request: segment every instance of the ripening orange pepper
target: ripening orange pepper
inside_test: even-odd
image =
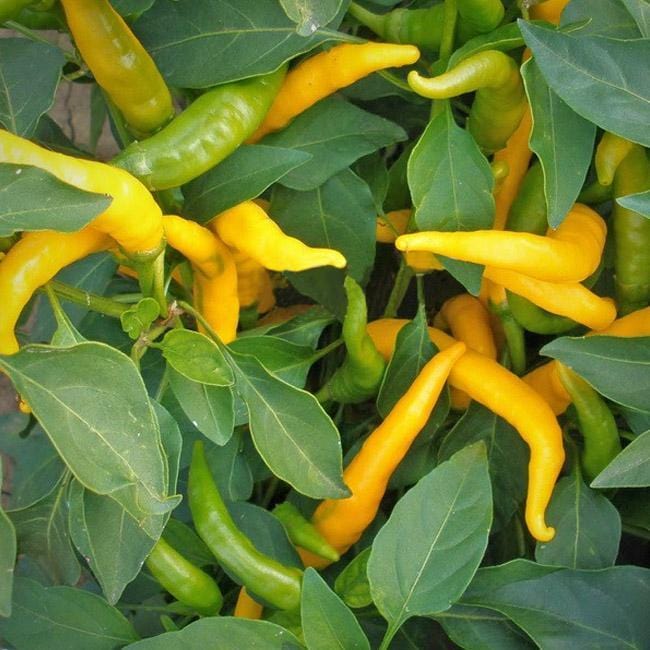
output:
[[[529,10],[529,14],[532,19],[545,20],[556,25],[560,23],[561,13],[570,0],[546,0],[542,2],[531,6]]]
[[[496,362],[471,350],[467,350],[452,368],[449,378],[450,385],[464,391],[473,399],[482,404],[511,424],[519,433],[530,449],[529,478],[525,514],[526,523],[532,536],[539,541],[550,541],[556,532],[545,524],[545,512],[565,458],[561,429],[554,414],[542,397],[518,377]],[[382,319],[368,324],[368,331],[380,353],[388,360],[393,353],[398,332],[409,321],[398,319]],[[456,340],[439,330],[429,326],[429,336],[439,349],[445,349],[454,344]]]
[[[261,618],[263,610],[263,606],[261,605],[249,595],[245,587],[242,586],[239,593],[234,612],[234,617],[256,620]]]

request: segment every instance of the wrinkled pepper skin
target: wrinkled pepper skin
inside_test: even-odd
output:
[[[34,166],[52,174],[62,181],[80,189],[113,197],[110,206],[92,221],[92,227],[111,236],[128,255],[139,258],[154,257],[159,253],[163,244],[162,212],[145,187],[128,173],[99,162],[81,159],[48,150],[25,139],[0,129],[0,162]]]
[[[229,155],[252,134],[261,122],[278,90],[286,72],[286,65],[274,72],[263,76],[218,86],[204,93],[165,127],[147,140],[131,143],[111,163],[129,172],[152,190],[160,190],[180,186],[192,180],[216,165]]]
[[[523,381],[493,360],[468,349],[452,368],[449,377],[450,385],[463,391],[511,424],[530,448],[529,479],[525,513],[526,522],[531,535],[539,541],[551,541],[556,531],[545,524],[545,512],[565,459],[561,428],[547,403]],[[408,321],[397,319],[382,319],[368,324],[368,331],[380,352],[388,360],[392,354],[399,331]],[[429,326],[429,336],[439,349],[443,350],[453,345],[455,340],[440,330]]]
[[[292,567],[288,567],[257,550],[249,538],[240,531],[232,519],[212,477],[206,460],[202,442],[197,440],[194,445],[188,483],[188,500],[196,530],[220,564],[238,578],[248,590],[279,609],[294,610],[299,608],[302,578],[302,571]]]
[[[241,308],[255,307],[258,313],[263,314],[273,309],[276,303],[272,282],[268,271],[258,262],[243,252],[230,250],[236,267],[239,303]]]
[[[69,28],[79,51],[96,80],[120,111],[135,134],[145,136],[157,130],[171,119],[174,113],[171,94],[154,62],[122,18],[112,7],[108,0],[61,0]]]
[[[87,227],[80,231],[72,233],[62,233],[51,231],[41,231],[25,233],[0,262],[0,295],[2,299],[2,308],[0,312],[0,354],[12,354],[18,352],[19,346],[14,331],[20,314],[35,291],[50,280],[63,268],[93,253],[102,251],[116,245],[111,238],[93,228]]]

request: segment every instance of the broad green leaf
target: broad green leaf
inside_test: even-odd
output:
[[[494,179],[488,162],[469,133],[456,124],[450,108],[447,104],[445,109],[431,121],[415,146],[408,162],[408,182],[416,211],[415,218],[419,230],[431,230],[446,231],[488,229],[492,226],[495,208],[492,192]],[[441,257],[442,265],[474,295],[479,292],[482,267]]]
[[[73,549],[68,530],[68,516],[67,483],[63,482],[49,495],[31,507],[10,513],[10,517],[16,531],[19,553],[27,555],[38,564],[53,583],[74,585],[80,578],[80,567]]]
[[[56,295],[53,290],[48,291],[48,298],[56,321],[57,327],[52,337],[51,344],[56,347],[70,347],[86,340],[75,327],[67,313],[63,309]]]
[[[65,61],[61,49],[52,45],[21,38],[2,38],[0,42],[0,123],[8,130],[18,135],[29,138],[34,132],[40,117],[52,106],[62,67]]]
[[[149,9],[153,5],[155,0],[112,0],[111,3],[114,7],[121,15],[129,18],[138,16]]]
[[[254,485],[253,475],[248,460],[244,443],[244,433],[236,430],[230,440],[223,446],[210,445],[206,447],[206,456],[214,478],[223,497],[229,501],[245,501],[249,499],[252,493]]]
[[[223,353],[213,341],[203,334],[189,330],[176,329],[168,331],[161,344],[163,356],[176,371],[193,381],[219,387],[230,386],[234,383],[233,374]]]
[[[606,397],[629,408],[644,412],[650,412],[650,403],[648,399],[650,392],[650,337],[641,337],[627,338],[602,336],[576,338],[564,337],[556,339],[542,348],[539,353],[559,360],[583,377],[600,393]]]
[[[549,86],[577,113],[605,130],[646,146],[650,145],[650,135],[647,128],[647,119],[650,106],[650,77],[641,62],[650,60],[650,39],[620,40],[595,36],[574,36],[519,21],[520,28]]]
[[[560,23],[562,27],[575,23],[582,23],[579,32],[576,32],[576,36],[588,35],[593,36],[604,36],[622,39],[635,39],[641,36],[639,29],[625,6],[625,0],[599,0],[598,11],[593,10],[594,6],[592,0],[571,0],[563,10]],[[637,5],[642,4],[637,0],[632,0],[631,4]]]
[[[314,305],[307,311],[292,318],[284,323],[267,326],[261,330],[259,328],[250,331],[251,336],[255,333],[269,334],[275,337],[303,346],[307,346],[313,349],[317,346],[319,340],[324,329],[335,320],[332,314],[319,305]]]
[[[183,187],[183,193],[185,197],[184,214],[202,223],[206,223],[222,212],[244,201],[252,199],[258,196],[274,183],[281,179],[292,170],[299,167],[311,159],[311,154],[299,150],[270,146],[263,145],[243,145],[219,164]]]
[[[300,493],[316,498],[341,498],[349,493],[342,481],[342,461],[339,434],[333,422],[323,410],[313,395],[289,385],[268,372],[254,357],[231,353],[236,377],[236,388],[246,403],[249,413],[251,434],[256,448],[268,466],[276,476],[292,485]]]
[[[347,565],[337,577],[334,586],[336,593],[340,596],[344,603],[350,607],[355,608],[367,607],[372,604],[372,596],[370,590],[370,585],[367,574],[367,566],[371,551],[371,547],[367,547],[362,551],[352,560]]]
[[[11,492],[7,497],[5,504],[7,511],[19,510],[30,507],[51,494],[61,480],[65,471],[65,466],[43,429],[38,425],[34,426],[27,437],[23,437],[20,431],[10,431],[7,425],[3,421],[1,425],[2,433],[0,437],[0,451],[11,459],[12,464],[11,483]]]
[[[134,24],[134,31],[151,54],[169,84],[173,86],[196,88],[203,88],[275,71],[284,62],[326,41],[340,38],[336,31],[321,27],[307,38],[296,33],[296,25],[286,16],[279,3],[271,0],[158,0],[152,8]]]
[[[168,379],[172,391],[186,416],[197,429],[210,440],[218,445],[226,444],[233,434],[235,420],[233,389],[228,386],[216,386],[193,381],[171,367],[168,371]]]
[[[552,541],[545,543],[536,542],[535,559],[541,564],[566,567],[576,569],[600,569],[613,566],[618,554],[621,532],[621,521],[617,510],[608,499],[586,486],[577,472],[573,472],[571,476],[562,478],[555,487],[547,513],[548,523],[556,529],[556,535]]]
[[[592,157],[596,129],[595,125],[583,118],[575,112],[548,86],[535,60],[530,60],[521,69],[533,117],[533,126],[530,138],[530,146],[540,160],[544,175],[544,188],[548,212],[547,216],[549,225],[556,229],[562,222],[575,202],[583,186]]]
[[[4,163],[0,163],[0,236],[9,236],[17,231],[32,231],[52,229],[63,232],[74,232],[85,226],[95,217],[107,209],[112,201],[111,197],[80,190],[59,180],[54,176],[38,168]]]
[[[615,504],[621,516],[624,525],[629,528],[632,527],[642,532],[641,537],[645,537],[645,532],[650,532],[650,488],[640,488],[638,489],[629,489],[618,491],[615,497]]]
[[[452,640],[462,648],[470,648],[474,650],[523,650],[532,649],[536,647],[525,633],[511,622],[507,617],[493,610],[485,608],[459,604],[455,604],[447,611],[434,616]]]
[[[442,441],[438,457],[440,462],[447,460],[457,452],[465,447],[481,440],[486,444],[494,504],[494,521],[493,531],[506,526],[525,498],[528,478],[527,469],[529,454],[527,446],[513,427],[488,409],[473,401],[467,410]]]
[[[246,648],[265,650],[302,650],[303,646],[293,634],[276,624],[264,621],[230,617],[209,617],[200,619],[188,625],[179,631],[169,632],[150,638],[139,641],[128,646],[129,650],[178,650],[182,648],[219,648],[219,650],[242,650]]]
[[[297,345],[286,340],[269,336],[250,336],[235,340],[228,347],[238,353],[255,357],[267,370],[284,381],[299,388],[304,387],[309,369],[317,358],[311,348],[303,345]]]
[[[270,213],[272,217],[285,232],[312,246],[329,247],[338,250],[346,257],[348,264],[347,273],[360,283],[364,285],[374,264],[376,215],[373,197],[366,183],[349,170],[344,170],[315,190],[302,192],[280,187],[274,189]],[[324,268],[287,274],[291,282],[299,292],[316,300],[341,319],[345,312],[346,302],[343,286],[344,271],[331,268]]]
[[[130,622],[116,609],[107,604],[103,598],[84,590],[68,587],[44,587],[34,580],[23,578],[16,578],[14,592],[14,609],[11,617],[0,621],[0,634],[18,650],[69,650],[76,648],[87,650],[114,650],[135,641],[138,637]]]
[[[10,519],[0,506],[0,617],[7,617],[11,615],[14,571],[14,567],[16,560],[16,551],[17,549],[15,529]],[[0,462],[0,484],[3,484],[2,466]]]
[[[359,108],[348,102],[336,97],[331,97],[321,101],[297,117],[291,124],[281,131],[267,136],[264,140],[265,144],[306,152],[312,156],[311,160],[283,176],[279,181],[284,186],[297,190],[313,190],[360,158],[379,149],[406,139],[407,136],[403,129],[394,123]]]
[[[473,55],[486,50],[497,50],[505,52],[524,46],[524,41],[517,23],[510,23],[500,26],[487,34],[481,34],[471,39],[454,51],[448,62],[447,69],[452,69],[463,60]]]
[[[407,619],[413,616],[432,614],[447,610],[463,593],[479,565],[486,547],[492,515],[492,501],[485,448],[481,442],[460,451],[425,477],[397,503],[388,521],[375,537],[368,565],[368,575],[375,604],[389,624],[387,636],[391,637]]]
[[[389,182],[388,172],[384,155],[380,152],[374,152],[358,160],[354,165],[353,170],[368,186],[373,197],[377,214],[383,213],[383,204],[386,198]]]
[[[358,622],[352,613],[313,568],[308,568],[305,572],[303,583],[301,599],[301,615],[303,632],[306,644],[312,650],[330,650],[337,647],[348,649],[370,650],[370,645]]]
[[[286,14],[293,22],[297,24],[296,30],[298,34],[305,37],[309,36],[321,26],[324,26],[335,18],[344,0],[280,0],[281,5]]]
[[[650,218],[650,190],[618,198],[615,199],[617,203],[626,208],[636,212],[647,218]]]
[[[462,599],[462,603],[486,607],[503,613],[528,634],[540,648],[644,648],[650,635],[650,621],[647,615],[647,603],[650,597],[650,570],[633,566],[623,566],[594,571],[550,568],[524,560],[516,560],[504,565],[480,569]]]
[[[650,4],[645,0],[622,0],[628,10],[635,20],[639,30],[644,38],[650,38]]]
[[[650,430],[646,432],[638,436],[602,470],[600,474],[592,481],[591,486],[595,488],[636,487],[650,487]]]
[[[153,298],[147,297],[141,300],[136,304],[121,314],[120,321],[123,329],[129,336],[133,340],[137,340],[143,332],[149,329],[152,324],[160,316],[160,308],[157,301]]]
[[[216,560],[205,543],[191,527],[175,518],[170,518],[167,523],[163,532],[164,539],[187,559],[194,564],[200,567],[215,564]]]
[[[0,358],[0,367],[8,373],[18,390],[25,398],[61,456],[77,479],[88,488],[100,494],[109,494],[124,505],[138,519],[149,514],[162,514],[172,509],[178,502],[178,497],[167,497],[166,462],[161,449],[159,424],[149,401],[142,379],[132,361],[122,353],[104,344],[87,342],[68,348],[52,348],[45,346],[29,346],[14,355]]]

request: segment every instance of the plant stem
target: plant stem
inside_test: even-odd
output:
[[[112,317],[118,318],[129,308],[109,298],[108,298],[68,285],[56,280],[52,280],[48,284],[59,297],[70,302],[83,306],[93,311]],[[42,287],[40,290],[45,291]]]
[[[402,258],[398,272],[387,304],[383,314],[383,318],[393,318],[397,315],[397,311],[401,304],[408,289],[413,273],[411,269]]]
[[[192,316],[202,325],[209,337],[213,339],[219,346],[224,346],[224,345],[219,336],[203,316],[190,304],[184,301],[178,301],[177,303],[180,308]]]

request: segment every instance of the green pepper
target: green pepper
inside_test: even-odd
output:
[[[270,74],[215,87],[202,95],[163,129],[148,139],[130,144],[111,162],[116,166],[123,168],[140,180],[151,190],[160,190],[183,185],[212,168],[229,155],[256,130],[262,121],[280,87],[286,72],[286,65]]]
[[[156,580],[175,598],[180,602],[192,608],[201,614],[208,616],[217,614],[223,603],[223,597],[219,587],[212,577],[186,559],[161,537],[146,560],[147,567]]]
[[[210,472],[201,440],[194,443],[188,483],[188,500],[196,530],[220,564],[228,571],[238,578],[248,591],[258,596],[273,606],[280,609],[291,610],[299,608],[303,572],[296,568],[286,566],[257,550],[249,538],[238,529],[229,513]]]
[[[386,364],[366,330],[367,322],[367,308],[363,290],[349,275],[344,283],[348,303],[343,325],[343,337],[347,351],[347,355],[343,363],[317,395],[320,401],[333,400],[343,403],[358,403],[366,400],[375,395],[382,380]]]
[[[37,0],[0,0],[0,24],[13,19],[25,8],[30,6],[36,4]]]
[[[626,314],[646,306],[650,300],[650,220],[637,213],[614,202],[612,214],[615,246],[615,284],[619,313]],[[644,191],[650,189],[650,167],[645,150],[641,146],[634,144],[615,172],[613,184],[614,196],[619,197]]]
[[[526,353],[524,332],[522,326],[514,316],[510,307],[510,296],[508,299],[497,304],[490,301],[489,305],[490,311],[498,317],[502,327],[505,338],[506,348],[508,352],[512,371],[517,375],[522,375],[526,369]]]
[[[571,398],[577,414],[579,426],[583,437],[583,448],[581,454],[581,465],[587,479],[591,481],[605,468],[622,449],[617,426],[613,415],[600,395],[583,379],[570,369],[558,362],[558,374],[564,387]]]
[[[503,19],[505,12],[504,7],[501,0],[457,0],[457,8],[460,19],[459,24],[459,38],[463,42],[478,34],[489,32],[497,28]]]
[[[339,553],[324,538],[312,523],[306,519],[294,505],[289,502],[283,502],[275,507],[272,512],[282,523],[291,541],[296,545],[332,562],[337,562],[340,558]]]
[[[495,151],[504,147],[508,139],[517,128],[526,108],[526,98],[518,66],[511,57],[497,50],[486,50],[465,58],[449,71],[432,78],[424,78],[415,70],[408,74],[408,85],[418,94],[433,99],[448,99],[465,93],[477,91],[468,118],[468,128],[478,144],[487,151]]]

